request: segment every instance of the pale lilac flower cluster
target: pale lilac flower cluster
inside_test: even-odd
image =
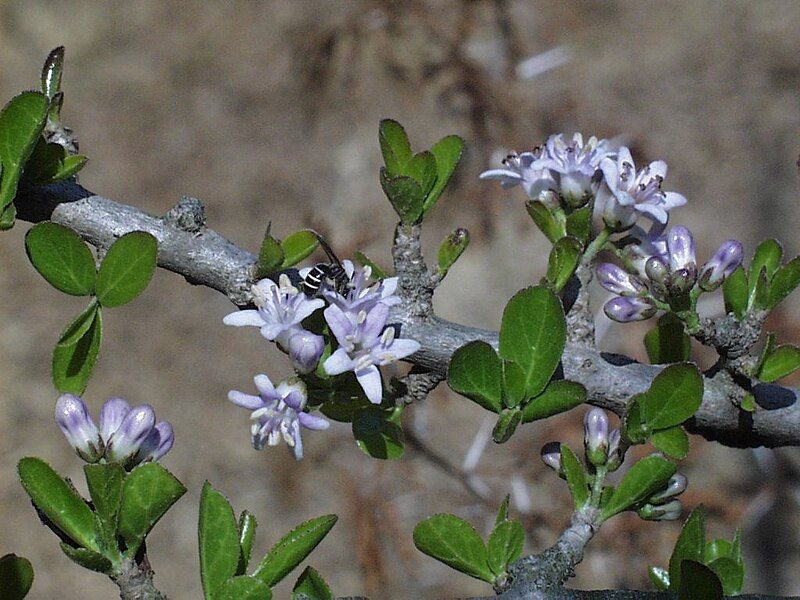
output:
[[[148,405],[143,405],[133,408],[122,398],[112,398],[102,405],[99,417],[99,429],[92,419],[85,403],[80,397],[70,394],[64,394],[58,399],[55,409],[56,422],[80,458],[89,463],[96,463],[103,459],[107,462],[120,463],[128,470],[143,462],[157,461],[170,450],[174,442],[174,433],[171,424],[165,421],[156,422],[154,409]]]
[[[274,446],[283,440],[293,452],[296,459],[303,458],[303,448],[301,436],[301,427],[312,430],[326,430],[330,423],[324,418],[310,414],[304,411],[307,400],[306,385],[297,378],[282,382],[276,388],[266,375],[261,374],[254,377],[254,382],[258,392],[256,396],[237,391],[230,391],[228,397],[230,401],[251,411],[252,424],[251,428],[252,444],[256,450],[261,450],[265,445]]]
[[[638,245],[638,261],[644,263],[643,269],[638,265],[628,265],[636,274],[610,263],[602,263],[597,268],[598,281],[606,290],[618,295],[606,303],[604,309],[609,318],[621,322],[627,322],[646,319],[656,314],[656,301],[669,303],[671,299],[685,297],[697,286],[701,292],[712,291],[720,286],[726,278],[742,264],[743,250],[741,243],[735,240],[729,240],[723,243],[709,260],[701,266],[697,265],[695,243],[691,232],[683,226],[675,226],[665,235],[663,250],[660,243],[649,245],[653,255],[644,256],[645,245]]]
[[[339,346],[323,364],[323,368],[328,375],[336,375],[352,370],[369,401],[379,405],[382,400],[382,380],[379,367],[409,356],[421,347],[415,340],[395,338],[395,328],[387,323],[390,306],[400,301],[393,293],[397,284],[396,277],[370,284],[369,279],[371,271],[367,266],[352,275],[351,289],[345,297],[333,291],[325,292],[330,304],[324,311],[325,319]],[[345,268],[352,273],[353,266],[345,261]]]
[[[253,286],[253,296],[256,309],[237,311],[226,316],[223,321],[226,325],[259,327],[263,337],[278,344],[281,349],[288,353],[296,370],[301,373],[309,373],[315,369],[324,350],[325,343],[324,338],[303,328],[300,323],[326,303],[320,298],[311,299],[291,284],[287,275],[281,273],[278,284],[269,279],[263,279]]]

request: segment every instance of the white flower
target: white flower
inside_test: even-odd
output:
[[[537,148],[530,152],[524,152],[518,155],[514,153],[508,155],[502,162],[505,168],[484,171],[478,178],[485,180],[487,179],[500,181],[502,187],[506,189],[521,185],[531,199],[537,198],[541,193],[556,187],[556,182],[548,169],[536,166],[536,161],[541,158],[542,148]]]
[[[549,137],[541,156],[532,166],[537,169],[549,169],[553,178],[556,182],[555,188],[568,203],[575,204],[587,200],[597,190],[597,185],[593,183],[593,177],[599,169],[600,163],[603,159],[610,157],[613,153],[607,140],[599,140],[592,135],[585,145],[581,133],[575,133],[570,142],[564,141],[564,134],[557,134]]]

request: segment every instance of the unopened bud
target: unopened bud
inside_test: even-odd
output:
[[[721,285],[725,278],[732,274],[741,264],[743,259],[743,248],[741,243],[735,240],[728,240],[722,244],[709,261],[708,261],[700,268],[699,283],[702,289],[706,291],[712,291]]]
[[[688,482],[687,478],[683,475],[679,473],[675,473],[668,481],[664,489],[650,497],[649,502],[653,504],[663,504],[669,500],[681,494],[686,490]]]
[[[636,511],[638,516],[644,520],[659,521],[670,521],[679,519],[682,512],[682,503],[678,500],[674,500],[665,504],[661,505],[646,504]]]
[[[624,323],[648,319],[656,313],[657,309],[648,302],[640,298],[616,297],[608,301],[604,306],[604,313],[611,319],[615,321]]]
[[[604,410],[597,408],[593,408],[584,416],[584,439],[586,455],[590,463],[596,466],[604,465],[608,457],[609,439],[609,420]]]
[[[541,457],[543,462],[549,467],[557,472],[561,472],[561,446],[560,442],[548,442],[541,450]]]

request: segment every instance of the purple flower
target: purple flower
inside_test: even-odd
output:
[[[88,462],[96,462],[102,458],[109,462],[121,463],[127,470],[142,462],[158,460],[171,449],[174,441],[174,433],[171,425],[164,421],[156,423],[154,410],[147,404],[132,409],[126,401],[120,398],[113,398],[107,401],[101,409],[99,418],[100,424],[99,430],[94,424],[82,399],[66,393],[60,397],[56,405],[56,420],[69,441],[81,457]]]
[[[707,291],[712,291],[716,288],[741,265],[743,258],[743,248],[741,243],[735,240],[728,240],[722,244],[709,261],[706,262],[700,269],[700,273],[698,278],[700,287]]]
[[[71,394],[64,394],[56,401],[55,414],[56,421],[70,444],[82,460],[91,463],[97,463],[103,455],[103,442],[99,432],[88,411],[86,405],[81,398]]]
[[[542,148],[537,148],[530,152],[524,152],[520,154],[512,153],[502,160],[503,168],[484,171],[478,178],[484,179],[499,180],[504,190],[521,185],[530,198],[535,199],[543,192],[555,188],[557,184],[549,170],[535,165],[536,161],[542,157]]]
[[[303,448],[301,436],[301,427],[312,430],[326,430],[330,423],[325,419],[303,411],[307,400],[305,384],[296,378],[281,382],[276,389],[266,375],[261,374],[254,377],[254,382],[259,394],[255,396],[236,391],[230,391],[227,397],[230,401],[251,411],[252,426],[251,431],[253,448],[260,451],[265,445],[276,446],[282,439],[292,449],[297,461],[303,457]]]
[[[581,133],[575,133],[569,142],[565,141],[563,133],[550,136],[540,157],[533,164],[534,169],[548,169],[556,183],[554,187],[570,205],[580,205],[585,203],[598,187],[593,180],[602,160],[613,155],[608,141],[591,136],[585,145]]]
[[[598,280],[602,287],[611,292],[623,296],[636,296],[647,290],[645,284],[635,276],[628,273],[617,265],[610,263],[602,263],[596,269]]]
[[[665,232],[665,224],[654,221],[647,230],[637,224],[629,230],[628,236],[637,242],[629,244],[624,248],[622,256],[624,264],[628,267],[630,271],[638,274],[640,278],[646,277],[645,268],[647,260],[652,257],[667,258],[667,245]]]
[[[372,403],[379,404],[382,399],[382,382],[379,367],[411,355],[420,348],[420,343],[410,339],[396,339],[394,327],[386,327],[389,307],[379,302],[368,312],[362,310],[356,315],[346,313],[336,305],[332,305],[325,309],[324,314],[329,327],[339,343],[339,347],[323,364],[323,368],[328,375],[336,375],[349,371],[353,371],[366,396]]]
[[[597,194],[595,205],[595,214],[601,217],[608,226],[617,229],[625,229],[631,227],[642,213],[663,224],[667,222],[669,210],[686,204],[686,198],[678,193],[662,191],[661,186],[667,172],[667,164],[662,161],[655,161],[637,172],[629,149],[623,146],[618,151],[616,160],[606,157],[599,163],[603,174],[603,184]]]
[[[370,281],[372,270],[368,265],[357,270],[351,261],[343,260],[342,265],[347,275],[350,279],[350,285],[346,295],[339,294],[336,290],[325,287],[322,294],[328,302],[337,305],[342,311],[356,315],[362,310],[369,312],[378,302],[392,306],[402,301],[395,293],[398,281],[397,276],[378,281]]]
[[[624,323],[648,319],[656,313],[656,308],[651,304],[645,300],[640,298],[620,297],[614,297],[604,304],[604,312],[612,320]]]
[[[279,285],[268,279],[260,280],[253,288],[253,296],[257,309],[237,311],[226,316],[223,320],[225,324],[239,327],[246,326],[258,326],[263,337],[278,344],[280,348],[289,354],[296,369],[302,373],[307,373],[315,368],[324,348],[324,339],[320,336],[304,330],[301,325],[302,321],[326,303],[321,299],[310,299],[291,284],[289,277],[282,273],[279,278]],[[291,340],[299,334],[303,335],[292,344]]]

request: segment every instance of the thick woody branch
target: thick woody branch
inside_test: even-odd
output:
[[[34,222],[50,219],[73,229],[95,246],[106,248],[118,237],[132,230],[145,230],[159,240],[159,266],[182,275],[192,284],[204,285],[222,293],[240,307],[249,303],[256,257],[205,226],[197,202],[183,201],[164,218],[151,216],[129,205],[121,204],[93,194],[75,183],[62,183],[22,191],[17,201],[20,218]],[[775,385],[758,384],[752,389],[760,408],[753,414],[739,410],[733,403],[741,397],[742,389],[728,377],[706,378],[704,401],[689,426],[693,432],[726,445],[740,447],[800,446],[800,412],[796,390]],[[563,358],[564,376],[587,386],[590,403],[621,414],[629,397],[647,389],[662,367],[640,364],[623,357],[604,354],[580,342],[568,342]],[[430,298],[412,298],[393,308],[392,319],[401,327],[402,335],[419,341],[423,347],[408,360],[420,368],[444,378],[452,352],[469,341],[483,340],[497,346],[497,333],[449,322],[429,313]],[[406,273],[416,273],[420,282],[408,282],[408,289],[431,289],[430,275],[420,258],[418,231],[398,227],[394,252],[397,266],[408,266]]]

